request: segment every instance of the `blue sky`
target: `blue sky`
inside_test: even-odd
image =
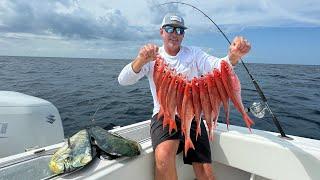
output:
[[[159,34],[159,28],[163,15],[167,12],[178,12],[185,18],[186,24],[189,28],[185,36],[184,44],[197,46],[214,55],[220,57],[226,54],[228,46],[227,42],[208,19],[193,9],[182,5],[160,6],[156,5],[167,1],[145,0],[128,1],[120,0],[0,0],[0,55],[72,57],[113,58],[122,59],[134,58],[142,45],[148,43],[154,43],[161,46],[161,40]],[[218,24],[231,40],[237,35],[243,35],[252,43],[252,51],[244,58],[246,62],[262,63],[291,64],[320,64],[320,0],[275,0],[271,1],[265,0],[227,0],[188,0],[183,2],[191,3],[205,12]]]

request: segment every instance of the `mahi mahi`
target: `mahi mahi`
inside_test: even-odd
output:
[[[49,161],[49,166],[50,170],[56,174],[59,174],[73,171],[89,163],[92,159],[93,158],[92,153],[92,149],[90,144],[89,137],[87,130],[86,131],[85,129],[80,131],[74,135],[70,138],[68,140],[52,157],[50,163]]]
[[[111,133],[98,126],[94,126],[89,129],[89,133],[91,138],[92,143],[93,143],[98,146],[99,150],[100,149],[109,155],[114,156],[126,156],[131,157],[135,156],[140,155],[141,146],[136,142],[132,140],[127,139],[113,133]]]

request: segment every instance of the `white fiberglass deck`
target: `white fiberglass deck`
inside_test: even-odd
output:
[[[212,154],[214,162],[214,171],[218,180],[263,180],[268,179],[291,180],[306,180],[310,179],[315,180],[320,180],[320,141],[304,138],[291,136],[295,140],[287,140],[279,138],[275,133],[257,130],[253,130],[253,134],[249,133],[247,128],[231,126],[229,131],[226,130],[225,124],[219,124],[218,128],[215,133],[215,139],[212,143]],[[66,175],[52,176],[48,170],[47,164],[49,160],[49,154],[53,152],[52,149],[62,146],[62,143],[47,147],[42,152],[34,154],[34,151],[24,153],[0,159],[0,177],[6,179],[40,179],[46,177],[46,179],[131,179],[148,180],[153,179],[153,152],[149,135],[149,125],[150,121],[145,121],[139,123],[113,130],[115,132],[123,136],[131,138],[139,141],[143,149],[140,156],[133,158],[122,158],[115,160],[103,160],[96,158],[87,166],[76,172]],[[182,159],[182,152],[177,157],[177,167],[179,179],[186,180],[195,178],[191,165],[184,165]],[[28,161],[27,157],[31,157]]]

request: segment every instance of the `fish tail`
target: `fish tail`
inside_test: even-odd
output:
[[[214,137],[213,132],[213,126],[208,126],[208,139],[211,141],[213,141]]]
[[[209,134],[209,139],[210,141],[214,141],[215,136],[214,135],[213,131],[212,130]]]
[[[160,106],[160,110],[157,116],[157,120],[160,120],[161,117],[163,117],[164,113],[161,107]]]
[[[182,129],[182,135],[185,135],[186,134],[186,130],[184,126]]]
[[[173,130],[177,131],[177,127],[174,119],[170,118],[169,121],[170,122],[169,127],[169,134],[171,135],[172,130],[175,129]]]
[[[245,113],[243,116],[244,122],[245,120],[246,126],[250,129],[248,130],[252,133],[251,129],[251,125],[255,124],[254,123],[252,119]]]
[[[186,130],[183,124],[181,124],[181,133],[182,137],[184,134],[185,136]]]
[[[227,129],[229,130],[230,121],[229,117],[230,111],[229,106],[229,102],[227,101],[224,105],[224,110],[226,119]]]
[[[187,137],[185,143],[185,158],[187,155],[187,153],[190,148],[195,149],[195,148],[192,142],[190,137]]]
[[[201,135],[201,133],[200,120],[199,123],[197,122],[196,137],[196,142],[199,135],[200,137]]]
[[[229,116],[229,111],[227,111],[225,112],[226,116],[226,121],[228,132],[229,130],[230,121]]]
[[[208,137],[211,142],[213,139],[213,127],[212,122],[208,122],[210,123],[207,123],[208,129]]]
[[[181,125],[180,123],[181,131],[181,135],[183,136],[184,135],[186,131],[185,130],[184,120],[182,118],[181,121]]]
[[[213,115],[214,119],[214,127],[212,128],[216,129],[218,124],[219,112],[219,110],[217,110],[217,113],[214,117]]]
[[[163,129],[168,125],[170,125],[170,121],[168,117],[165,115],[164,114],[163,123]]]

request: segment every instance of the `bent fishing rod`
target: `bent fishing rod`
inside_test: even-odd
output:
[[[281,135],[281,137],[285,138],[289,138],[285,133],[282,128],[279,121],[278,120],[268,104],[267,99],[264,94],[262,90],[255,79],[253,77],[249,71],[242,58],[240,58],[240,60],[245,69],[252,81],[261,99],[264,103],[267,109],[272,117],[273,121]],[[187,3],[181,2],[175,1],[177,2],[168,2],[160,4],[158,4],[159,6],[171,4],[180,4],[188,6],[193,8],[201,13],[211,21],[224,37],[228,42],[230,46],[231,44],[231,42],[225,34],[215,22],[206,14],[203,11],[196,7],[192,5]]]

